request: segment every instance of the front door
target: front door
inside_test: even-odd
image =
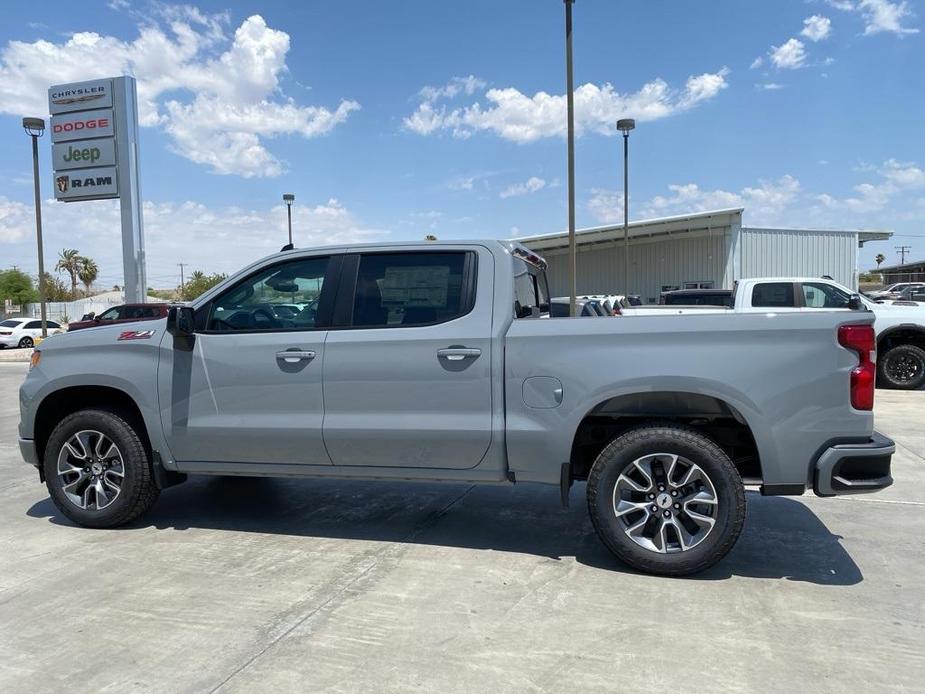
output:
[[[179,462],[314,464],[330,464],[322,439],[322,368],[330,309],[341,256],[306,257],[266,265],[228,288],[196,312],[197,332],[189,343],[166,336],[159,373],[162,420],[173,457]]]
[[[345,280],[338,295],[334,329],[327,338],[324,369],[325,444],[335,466],[471,468],[479,464],[488,449],[492,437],[491,344],[493,277],[492,255],[463,250],[366,253],[344,259]]]

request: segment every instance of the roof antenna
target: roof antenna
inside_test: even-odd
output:
[[[294,245],[292,243],[288,243],[282,247],[280,251],[281,252],[289,251],[294,249]]]

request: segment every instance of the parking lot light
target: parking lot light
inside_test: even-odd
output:
[[[287,207],[288,229],[288,245],[290,249],[293,247],[292,232],[292,225],[291,210],[295,197],[293,193],[283,193],[283,199]]]
[[[39,170],[38,147],[37,140],[44,134],[45,122],[42,118],[26,117],[21,120],[25,131],[32,139],[33,174],[34,180],[34,192],[38,257],[38,287],[40,303],[42,335],[43,339],[47,337],[47,316],[44,281],[44,271],[40,185]]]
[[[617,120],[616,128],[623,133],[624,154],[624,296],[629,296],[629,255],[628,232],[628,144],[629,132],[635,128],[635,120],[630,118]]]

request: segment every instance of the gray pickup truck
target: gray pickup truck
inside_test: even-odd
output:
[[[585,481],[590,515],[603,544],[638,570],[675,576],[700,571],[722,558],[737,540],[745,519],[745,484],[756,485],[767,495],[800,495],[809,487],[820,496],[876,491],[889,485],[893,443],[873,430],[874,338],[870,311],[662,316],[592,320],[549,317],[544,260],[517,243],[488,242],[391,244],[285,251],[253,264],[187,306],[173,306],[165,320],[92,328],[53,337],[41,345],[20,391],[20,446],[24,459],[37,468],[60,512],[84,527],[109,527],[131,522],[152,506],[162,489],[195,474],[258,476],[295,476],[558,485],[565,504],[574,481]]]

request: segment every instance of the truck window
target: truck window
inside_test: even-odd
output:
[[[520,258],[515,257],[513,261],[514,281],[514,295],[515,301],[514,312],[515,318],[538,317],[544,313],[548,313],[550,309],[547,291],[545,274],[539,269],[529,265]]]
[[[753,287],[752,298],[752,306],[757,307],[780,308],[795,306],[793,284],[789,282],[769,282],[765,283],[758,283]]]
[[[351,325],[355,327],[405,327],[435,324],[455,319],[467,313],[471,307],[471,288],[467,288],[464,279],[468,254],[474,259],[474,254],[459,252],[406,252],[362,255],[359,264]]]
[[[314,330],[329,257],[313,257],[288,261],[270,266],[238,282],[214,300],[208,310],[207,331],[231,331]],[[295,308],[296,312],[276,310],[281,305]]]
[[[108,310],[104,312],[98,316],[98,320],[103,321],[116,320],[121,318],[123,314],[123,307],[116,307]]]
[[[802,284],[802,290],[804,301],[804,306],[808,308],[839,308],[848,309],[849,295],[836,287],[823,283],[811,283],[807,282]]]

